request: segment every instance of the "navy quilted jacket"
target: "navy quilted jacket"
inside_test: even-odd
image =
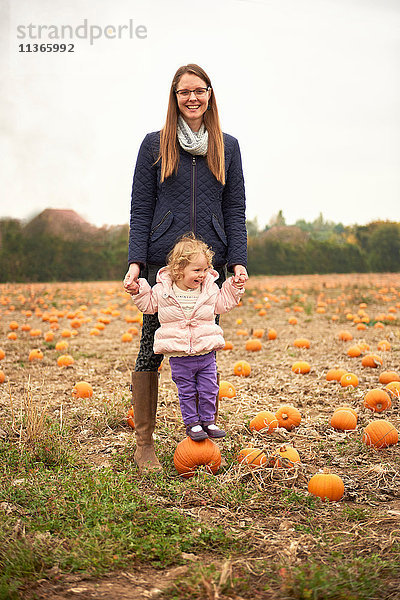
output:
[[[245,224],[245,194],[240,152],[238,141],[232,136],[224,134],[226,179],[224,187],[209,170],[206,158],[202,156],[194,156],[180,148],[180,159],[178,172],[160,183],[160,161],[154,166],[159,150],[159,132],[154,132],[146,135],[140,147],[133,179],[128,263],[166,265],[166,256],[180,236],[191,231],[211,246],[215,254],[213,264],[217,267],[227,264],[228,268],[236,264],[247,265],[247,236]]]

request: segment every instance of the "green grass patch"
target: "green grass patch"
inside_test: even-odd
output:
[[[395,575],[395,568],[392,562],[384,559],[376,555],[372,555],[365,558],[353,557],[349,558],[340,554],[332,554],[329,561],[322,563],[314,560],[302,566],[283,571],[284,575],[281,587],[281,598],[287,598],[295,600],[370,600],[374,598],[381,598],[388,597],[385,593],[391,587],[387,580]]]
[[[148,500],[142,492],[140,482],[134,472],[114,472],[110,469],[96,470],[84,465],[52,465],[37,454],[3,441],[1,449],[3,476],[0,491],[3,507],[0,512],[0,586],[10,594],[15,593],[18,588],[29,580],[45,576],[46,570],[56,565],[64,572],[84,571],[90,574],[101,574],[112,570],[131,567],[135,563],[146,563],[161,568],[181,562],[181,552],[199,553],[207,550],[222,555],[240,548],[221,526],[211,527],[202,525],[177,511],[161,508],[157,502]]]
[[[164,600],[203,600],[207,598],[233,599],[238,597],[250,600],[272,599],[287,600],[370,600],[374,598],[395,598],[396,588],[392,578],[398,575],[398,570],[390,561],[374,555],[363,558],[332,553],[323,563],[312,559],[300,566],[293,567],[271,563],[264,560],[251,562],[251,569],[246,569],[244,564],[233,567],[226,562],[221,564],[213,563],[207,567],[195,564],[188,574],[181,577],[165,590],[161,597]]]

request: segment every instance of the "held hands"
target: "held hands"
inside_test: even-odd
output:
[[[245,267],[241,265],[235,265],[233,268],[234,273],[232,281],[233,288],[234,287],[238,289],[243,289],[245,286],[245,282],[247,281],[248,277],[247,271]]]
[[[139,285],[137,281],[140,271],[140,266],[136,263],[132,263],[129,267],[129,269],[124,278],[123,283],[124,288],[126,292],[132,295],[135,295],[139,293]]]

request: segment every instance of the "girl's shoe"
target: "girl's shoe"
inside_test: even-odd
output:
[[[203,422],[202,427],[204,431],[208,436],[210,438],[222,438],[226,436],[226,432],[223,430],[219,428],[213,423],[209,423],[209,424],[204,423]]]
[[[194,441],[198,442],[208,438],[207,434],[199,423],[198,424],[188,425],[186,427],[186,434]]]

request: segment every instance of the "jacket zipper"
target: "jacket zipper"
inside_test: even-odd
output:
[[[172,211],[168,211],[164,216],[160,222],[151,230],[150,235],[152,235],[163,223],[167,217],[170,213]]]
[[[195,156],[192,156],[191,186],[191,231],[196,235],[196,174],[197,176],[196,169],[196,160]]]

